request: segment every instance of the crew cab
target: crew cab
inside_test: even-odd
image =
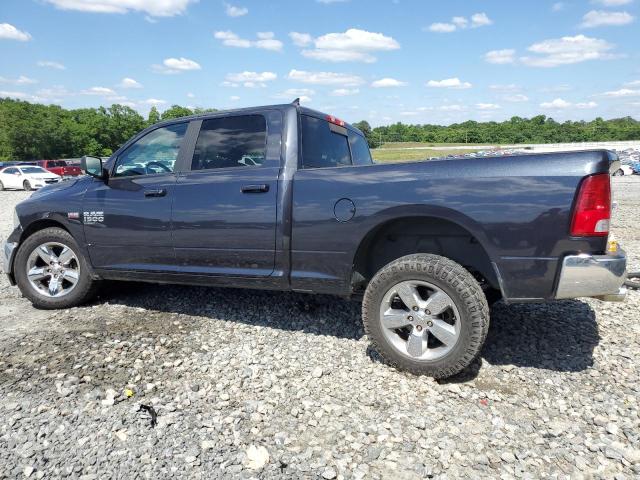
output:
[[[167,121],[148,128],[123,145],[108,161],[91,157],[82,159],[88,176],[44,188],[16,206],[15,228],[4,245],[4,268],[9,278],[37,308],[68,308],[89,300],[102,279],[263,289],[339,295],[362,301],[362,318],[371,343],[389,362],[410,372],[444,378],[460,372],[478,356],[490,325],[488,303],[501,297],[506,302],[540,302],[579,297],[624,300],[626,256],[614,241],[608,241],[611,206],[610,174],[618,169],[617,157],[607,150],[383,164],[374,164],[363,133],[341,120],[294,103],[211,113]]]
[[[82,169],[77,166],[72,166],[68,164],[65,160],[41,160],[35,163],[38,165],[47,170],[58,175],[64,179],[70,177],[74,177],[82,175]]]

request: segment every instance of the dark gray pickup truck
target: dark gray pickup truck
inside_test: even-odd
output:
[[[578,297],[623,300],[626,262],[624,252],[608,240],[611,209],[610,172],[617,170],[617,158],[608,151],[595,151],[374,165],[364,136],[342,120],[293,104],[204,114],[155,124],[126,143],[107,162],[86,156],[83,162],[88,176],[44,188],[16,206],[15,229],[3,246],[5,273],[38,308],[66,308],[88,301],[102,279],[237,287],[331,294],[361,299],[365,330],[377,350],[390,362],[403,369],[440,378],[454,375],[471,363],[481,350],[489,324],[489,303],[501,298],[506,302],[537,302]]]

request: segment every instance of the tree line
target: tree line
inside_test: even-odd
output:
[[[6,98],[0,100],[0,160],[25,160],[71,158],[84,155],[109,156],[133,135],[148,126],[163,120],[215,110],[195,109],[174,105],[162,112],[153,106],[146,119],[131,107],[115,104],[109,107],[65,109],[57,105],[44,105]],[[426,124],[422,125],[409,125],[401,123],[373,128],[365,120],[353,124],[362,130],[371,146],[375,147],[384,142],[467,143],[472,144],[551,143],[597,141],[640,140],[640,122],[630,117],[607,120],[600,118],[590,121],[568,121],[560,123],[542,114],[530,119],[515,117],[503,122],[480,122],[470,121],[446,126]]]
[[[355,124],[366,135],[370,145],[375,146],[385,142],[408,142],[472,144],[508,144],[586,142],[640,140],[640,121],[628,117],[606,120],[599,118],[589,121],[566,121],[561,123],[544,115],[539,115],[529,119],[516,116],[502,122],[482,122],[470,121],[446,126],[426,124],[422,125],[409,125],[401,123],[373,128],[365,121]]]
[[[109,107],[65,109],[57,105],[43,105],[6,98],[0,100],[0,161],[18,161],[44,159],[75,158],[85,155],[109,156],[136,133],[148,126],[163,120],[180,117],[213,110],[191,109],[175,105],[160,113],[156,107],[152,107],[146,119],[135,110],[127,106],[116,104]]]

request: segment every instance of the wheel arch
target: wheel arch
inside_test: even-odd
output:
[[[353,257],[351,287],[356,292],[364,289],[375,273],[385,265],[400,257],[416,253],[430,253],[440,255],[455,261],[471,271],[481,283],[486,282],[488,287],[499,291],[500,285],[492,263],[492,254],[483,231],[474,221],[450,209],[404,209],[402,215],[393,215],[370,228],[360,241]]]

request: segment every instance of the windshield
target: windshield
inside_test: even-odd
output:
[[[28,174],[35,174],[50,173],[40,167],[21,167],[20,169],[23,173]]]
[[[63,167],[67,166],[66,162],[64,161],[52,161],[48,163],[49,167]]]

